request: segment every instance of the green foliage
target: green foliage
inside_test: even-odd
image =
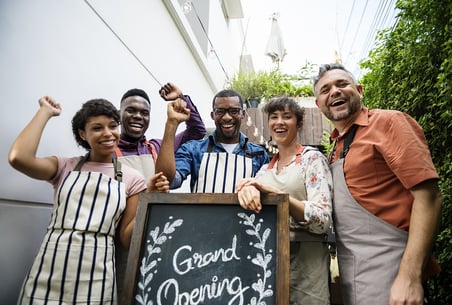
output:
[[[235,90],[241,94],[244,100],[254,99],[263,100],[261,99],[268,100],[273,97],[278,96],[284,96],[298,97],[313,96],[313,92],[310,84],[303,81],[305,77],[301,76],[302,74],[309,70],[306,66],[300,70],[300,74],[295,75],[283,74],[278,68],[269,72],[265,71],[254,72],[248,73],[240,72],[234,75],[231,81],[231,88]]]
[[[452,53],[451,20],[452,2],[440,0],[399,0],[396,5],[400,10],[398,24],[392,29],[379,33],[378,44],[370,53],[369,57],[361,66],[369,71],[360,81],[364,86],[364,103],[371,108],[401,109],[413,116],[422,126],[430,148],[433,160],[441,178],[440,187],[444,198],[439,232],[435,246],[435,253],[441,265],[442,271],[439,277],[429,281],[428,292],[433,304],[452,304],[452,292],[449,287],[452,276],[452,207],[452,154],[451,150],[452,142],[450,134],[452,130]]]

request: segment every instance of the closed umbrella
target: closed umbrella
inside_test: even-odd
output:
[[[265,55],[269,56],[272,59],[273,63],[278,63],[282,62],[284,58],[287,53],[284,44],[281,31],[279,26],[278,21],[279,14],[274,13],[271,18],[272,22],[270,36],[266,48]]]

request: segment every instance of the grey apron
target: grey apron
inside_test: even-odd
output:
[[[390,289],[397,274],[408,236],[407,232],[399,229],[377,217],[365,209],[354,199],[350,193],[345,180],[343,169],[345,157],[348,147],[344,147],[345,154],[337,161],[329,165],[333,175],[334,189],[333,216],[335,228],[341,292],[344,305],[389,305]]]

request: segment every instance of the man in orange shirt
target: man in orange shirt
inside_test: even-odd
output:
[[[334,148],[330,157],[331,169],[333,174],[334,192],[333,212],[335,225],[341,290],[344,304],[424,304],[423,278],[440,270],[431,257],[431,250],[439,221],[442,199],[438,186],[438,175],[432,161],[426,140],[421,127],[412,117],[399,111],[374,109],[370,110],[362,105],[362,86],[358,84],[352,74],[339,64],[321,65],[318,75],[314,79],[314,90],[317,105],[322,112],[335,126],[331,138],[334,142]]]

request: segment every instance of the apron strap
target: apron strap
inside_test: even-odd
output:
[[[344,139],[344,146],[342,151],[340,155],[340,159],[345,158],[349,150],[349,146],[350,146],[354,138],[358,125],[354,124],[350,129],[350,130]]]
[[[115,174],[115,179],[120,182],[122,182],[122,178],[123,174],[121,170],[121,163],[116,159],[118,158],[113,158],[113,162]],[[81,157],[81,158],[74,168],[74,171],[80,171],[80,170],[83,165],[89,158],[89,151],[85,156]]]
[[[80,171],[80,170],[84,163],[88,160],[89,156],[89,151],[85,156],[81,157],[81,158],[74,168],[74,171]]]
[[[301,164],[301,156],[304,148],[301,144],[297,144],[297,150],[295,163],[297,164]],[[268,169],[272,169],[277,161],[278,161],[279,157],[279,152],[275,154],[268,165]]]
[[[153,158],[155,164],[158,155],[153,144],[146,140],[144,143],[144,145],[148,147],[149,151]],[[121,157],[124,155],[118,146],[115,148],[115,151],[116,157]]]
[[[123,172],[122,174],[121,167],[121,163],[117,158],[113,158],[113,162],[115,173],[115,178],[118,182],[122,182]]]

